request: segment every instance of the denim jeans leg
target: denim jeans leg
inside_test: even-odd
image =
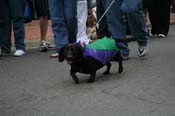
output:
[[[25,34],[24,24],[24,20],[25,19],[22,18],[14,20],[13,27],[15,39],[15,44],[16,50],[25,50],[24,36]]]
[[[9,53],[10,53],[11,49],[11,27],[10,16],[9,5],[7,0],[1,0],[0,3],[0,15],[1,13],[0,18],[0,44],[4,52]]]
[[[145,18],[144,13],[142,0],[123,0],[122,7],[121,5],[121,10],[127,14],[128,22],[129,26],[131,30],[131,32],[134,38],[136,38],[139,45],[140,46],[146,46],[148,43],[148,31],[147,33]]]
[[[13,29],[14,33],[15,43],[16,50],[25,50],[25,46],[24,41],[25,36],[24,21],[24,0],[9,0],[11,14],[12,20]]]
[[[68,43],[68,31],[66,27],[66,24],[64,12],[64,0],[50,0],[48,1],[49,3],[49,9],[51,17],[52,23],[52,28],[54,36],[55,43],[57,52],[59,52],[60,48],[64,46],[64,45]]]
[[[122,5],[122,0],[118,0],[114,2],[113,5],[112,5],[107,13],[107,22],[109,30],[109,31],[114,39],[125,39],[126,37],[126,26],[125,22],[126,23],[123,16],[125,15],[120,11],[121,3]],[[121,54],[129,54],[129,51],[127,43],[119,42],[117,43],[116,43],[119,48],[121,52]],[[106,7],[110,6],[108,5],[114,0],[107,0],[106,5],[107,5]]]
[[[68,39],[69,43],[73,43],[76,42],[78,29],[77,13],[77,0],[64,0],[64,5],[65,3],[64,9],[65,17],[67,24],[68,35]]]

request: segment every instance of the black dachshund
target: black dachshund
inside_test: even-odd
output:
[[[64,59],[66,60],[69,65],[70,63],[71,68],[70,72],[71,76],[76,84],[80,83],[79,82],[79,80],[77,76],[76,75],[77,72],[86,74],[90,74],[90,78],[87,81],[87,83],[93,83],[95,81],[96,71],[101,68],[105,65],[107,66],[107,70],[102,74],[107,75],[110,73],[111,64],[110,61],[118,61],[119,63],[119,67],[118,72],[121,73],[123,71],[122,58],[119,50],[111,53],[114,53],[111,55],[112,57],[111,59],[107,58],[109,61],[104,62],[99,60],[97,59],[99,58],[95,58],[90,55],[87,54],[86,47],[82,47],[81,45],[77,43],[72,43],[74,44],[68,44],[64,46],[64,47],[60,49],[59,57],[59,61],[62,62],[64,61]],[[99,53],[98,50],[92,50],[96,52],[94,53],[97,54]],[[103,54],[105,57],[106,59],[106,55],[105,53]],[[108,52],[110,52],[109,50]]]

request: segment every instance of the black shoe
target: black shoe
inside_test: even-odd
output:
[[[7,56],[11,55],[11,51],[7,51],[1,48],[0,55],[1,56]]]

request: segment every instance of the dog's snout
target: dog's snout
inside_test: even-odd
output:
[[[72,56],[69,56],[67,57],[66,58],[67,61],[72,61]]]
[[[72,51],[68,51],[66,57],[67,62],[68,61],[72,61],[73,57]]]

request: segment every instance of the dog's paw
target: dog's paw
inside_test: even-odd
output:
[[[123,71],[123,67],[121,67],[120,69],[119,67],[118,73],[122,73]]]
[[[74,81],[75,84],[79,84],[79,81]]]
[[[102,74],[105,75],[109,75],[111,73],[108,71],[106,71]]]
[[[91,79],[90,79],[85,82],[89,83],[93,83],[95,81]]]

